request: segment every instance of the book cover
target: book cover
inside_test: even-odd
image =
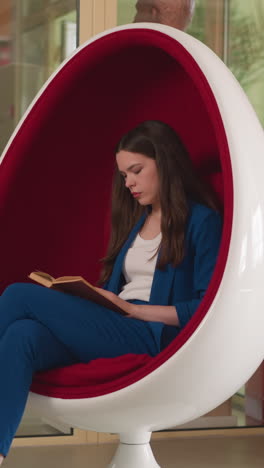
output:
[[[46,287],[69,294],[81,297],[89,300],[105,307],[118,313],[122,315],[129,315],[125,311],[116,305],[110,300],[105,297],[91,284],[82,277],[80,276],[66,276],[55,278],[47,273],[39,271],[34,272],[30,273],[29,278]]]

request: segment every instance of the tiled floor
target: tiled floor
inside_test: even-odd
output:
[[[253,437],[196,439],[170,440],[153,441],[152,446],[155,457],[162,468],[264,468],[264,437],[260,436]],[[9,456],[3,464],[3,468],[105,468],[111,459],[115,451],[116,446],[109,444],[104,445],[86,446],[16,448],[11,451]]]

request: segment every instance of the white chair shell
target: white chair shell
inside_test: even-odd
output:
[[[194,333],[181,348],[161,366],[139,381],[118,391],[103,396],[84,399],[63,399],[47,397],[31,393],[28,401],[38,413],[77,428],[101,432],[120,433],[121,443],[115,458],[109,466],[113,468],[153,468],[158,466],[155,461],[148,445],[151,432],[178,426],[199,417],[214,408],[233,395],[250,377],[262,361],[264,348],[263,332],[264,316],[262,308],[264,303],[264,186],[263,182],[264,166],[264,141],[263,130],[245,94],[229,70],[211,50],[188,34],[163,25],[143,23],[117,27],[94,37],[79,48],[70,60],[84,48],[88,47],[100,38],[125,29],[141,29],[157,31],[178,41],[193,57],[205,75],[217,102],[225,128],[231,157],[234,191],[234,207],[232,231],[227,262],[222,280],[209,311]]]

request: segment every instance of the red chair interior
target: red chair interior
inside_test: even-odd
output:
[[[47,271],[54,276],[67,275],[82,275],[92,282],[97,281],[100,267],[99,260],[104,255],[106,246],[105,227],[111,189],[111,178],[115,161],[114,148],[121,135],[140,122],[150,119],[162,120],[174,127],[180,135],[202,177],[211,183],[224,206],[224,228],[218,264],[204,300],[193,318],[174,342],[156,357],[128,355],[113,359],[103,359],[37,374],[34,379],[32,390],[45,395],[67,398],[81,398],[105,394],[117,390],[138,380],[156,368],[177,351],[191,335],[206,313],[220,284],[227,256],[232,222],[232,175],[227,141],[220,113],[212,91],[203,73],[191,55],[175,40],[160,32],[144,29],[130,29],[110,34],[81,49],[57,74],[41,95],[22,124],[8,149],[0,169],[1,267],[1,288],[18,281],[28,281],[27,276],[33,270]]]

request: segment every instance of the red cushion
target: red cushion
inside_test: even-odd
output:
[[[151,358],[149,355],[135,355],[129,354],[121,357],[106,359],[97,359],[87,364],[78,364],[57,369],[53,369],[45,372],[40,372],[35,375],[31,390],[37,393],[49,396],[57,396],[61,398],[78,398],[98,396],[109,392],[109,387],[114,391],[127,385],[127,374],[137,372],[147,364]]]
[[[0,259],[1,288],[16,281],[27,281],[27,274],[36,269],[47,271],[55,276],[81,274],[92,282],[97,281],[99,270],[99,259],[105,254],[105,221],[109,208],[109,197],[114,160],[114,147],[122,134],[143,120],[152,119],[163,120],[175,128],[182,138],[202,177],[212,183],[224,206],[224,227],[219,260],[205,298],[194,316],[174,342],[156,357],[127,355],[120,358],[97,360],[86,365],[82,364],[35,375],[32,391],[57,397],[80,398],[108,393],[133,383],[159,366],[178,350],[194,331],[208,310],[221,281],[227,256],[232,223],[232,176],[228,145],[220,113],[213,94],[204,74],[189,53],[173,39],[158,31],[129,29],[107,35],[81,50],[61,69],[42,94],[18,131],[9,148],[0,169],[0,218],[3,229],[1,233]]]

